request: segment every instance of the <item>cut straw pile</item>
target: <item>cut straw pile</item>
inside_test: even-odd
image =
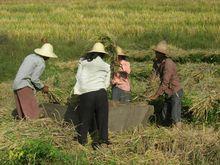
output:
[[[220,132],[205,128],[195,128],[188,126],[184,126],[183,132],[176,129],[155,128],[153,125],[146,128],[139,127],[132,131],[121,133],[110,133],[110,138],[113,143],[111,146],[102,148],[94,152],[89,144],[84,147],[78,144],[73,138],[74,131],[73,127],[67,126],[62,123],[57,123],[49,119],[41,119],[36,121],[25,121],[16,122],[1,126],[0,143],[0,152],[14,149],[24,144],[30,139],[47,139],[52,140],[54,146],[68,153],[79,157],[83,152],[84,158],[83,158],[87,163],[96,164],[116,164],[127,164],[131,163],[144,164],[198,164],[204,164],[208,163],[215,164],[219,161],[220,148]],[[6,154],[3,159],[9,159]]]
[[[191,98],[192,102],[190,109],[193,113],[193,114],[199,118],[203,118],[204,119],[206,118],[208,113],[214,110],[218,110],[219,113],[220,111],[220,103],[219,105],[220,97],[220,79],[218,71],[218,65],[206,64],[185,64],[185,65],[182,70],[180,67],[180,73],[184,87],[185,93]]]

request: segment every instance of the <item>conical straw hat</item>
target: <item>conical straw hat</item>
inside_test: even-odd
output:
[[[118,56],[129,56],[127,55],[126,55],[122,48],[118,46],[116,48],[116,52]]]
[[[104,45],[102,43],[98,42],[99,43],[95,43],[92,49],[93,50],[91,50],[87,53],[93,53],[94,52],[101,53],[108,54],[105,50]]]
[[[53,51],[53,46],[51,44],[47,43],[46,43],[40,48],[38,48],[34,50],[35,53],[41,56],[52,58],[57,58],[57,56]]]
[[[168,53],[168,46],[166,41],[164,40],[162,41],[160,41],[154,49],[153,47],[153,50],[164,54],[167,55]]]

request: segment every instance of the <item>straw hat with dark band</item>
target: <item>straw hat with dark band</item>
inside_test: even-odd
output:
[[[57,58],[57,56],[53,51],[53,46],[51,44],[47,43],[46,43],[40,48],[38,48],[34,50],[35,53],[41,56],[46,57],[53,58]]]
[[[168,46],[166,41],[164,40],[162,41],[160,41],[155,48],[153,48],[154,51],[159,52],[165,55],[169,54],[168,53]]]
[[[104,45],[102,43],[98,42],[99,43],[95,43],[92,49],[93,50],[88,51],[88,53],[96,53],[94,52],[99,53],[108,54],[105,50]]]

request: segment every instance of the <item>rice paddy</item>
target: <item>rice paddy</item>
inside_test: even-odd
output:
[[[219,130],[220,122],[220,63],[220,1],[214,0],[174,0],[123,0],[119,1],[111,0],[96,1],[92,0],[66,0],[62,1],[54,0],[0,0],[0,7],[0,101],[0,164],[50,164],[54,163],[73,164],[220,164],[220,134]],[[109,36],[118,44],[127,51],[130,56],[132,71],[131,77],[132,93],[133,102],[147,101],[146,97],[154,93],[158,86],[158,80],[150,80],[151,67],[154,54],[151,49],[159,40],[166,39],[170,47],[170,56],[176,62],[184,91],[183,108],[183,117],[184,123],[182,132],[173,128],[157,127],[156,123],[150,123],[146,128],[141,126],[132,131],[120,133],[109,132],[113,145],[108,148],[104,148],[99,151],[93,151],[90,145],[83,147],[73,140],[74,131],[73,127],[48,119],[41,119],[34,121],[16,121],[12,118],[11,113],[15,106],[11,85],[17,70],[23,58],[36,48],[41,46],[41,38],[45,37],[53,44],[55,52],[60,58],[56,60],[50,60],[42,77],[43,81],[50,86],[52,91],[58,97],[62,104],[65,104],[70,96],[75,80],[75,74],[77,66],[77,59],[87,51],[100,37],[105,35]],[[40,103],[48,101],[48,97],[38,92],[37,96]],[[160,99],[156,104],[160,105]]]

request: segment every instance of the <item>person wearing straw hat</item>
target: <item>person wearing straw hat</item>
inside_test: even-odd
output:
[[[93,148],[97,147],[103,144],[110,144],[108,137],[108,104],[107,91],[106,91],[110,84],[110,65],[103,61],[103,59],[108,53],[106,52],[103,44],[98,42],[99,43],[95,43],[91,51],[87,52],[85,56],[80,59],[78,68],[76,76],[76,83],[74,87],[74,94],[79,96],[79,105],[78,109],[79,115],[79,125],[77,129],[78,133],[78,142],[84,146],[87,142],[87,134],[90,128],[96,123],[98,134],[98,140],[92,143]]]
[[[181,101],[183,94],[183,89],[181,88],[179,76],[178,77],[176,65],[172,60],[171,58],[168,58],[168,46],[165,40],[158,43],[158,45],[153,50],[155,51],[156,59],[153,66],[153,69],[156,74],[159,75],[161,82],[159,87],[157,91],[154,95],[149,97],[150,100],[154,100],[158,98],[160,96],[164,94],[166,95],[164,105],[162,111],[162,115],[164,119],[165,124],[168,124],[173,123],[176,127],[180,128],[181,126]]]
[[[114,75],[113,79],[112,80],[112,86],[113,84],[112,91],[112,100],[116,101],[125,102],[129,102],[131,99],[130,92],[130,88],[129,75],[131,71],[130,64],[128,61],[128,55],[126,55],[122,49],[118,46],[117,45],[116,49],[118,60],[118,66],[119,66],[118,70]]]
[[[26,56],[21,65],[18,71],[14,80],[13,86],[14,96],[15,96],[16,108],[18,115],[19,118],[32,119],[40,118],[39,117],[41,111],[37,103],[37,102],[36,98],[34,94],[36,90],[40,90],[45,93],[49,93],[49,87],[45,85],[40,81],[40,77],[43,72],[45,68],[45,61],[49,59],[50,58],[57,58],[56,54],[53,51],[53,47],[50,43],[46,43],[40,48],[35,49],[33,54]]]

